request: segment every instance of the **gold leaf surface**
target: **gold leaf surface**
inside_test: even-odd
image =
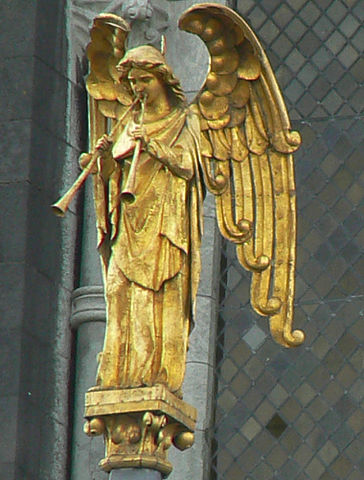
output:
[[[231,74],[224,75],[220,75],[214,72],[210,72],[207,77],[206,81],[206,85],[209,91],[218,96],[223,96],[228,94],[232,92],[236,85],[238,80],[237,76],[235,72]]]
[[[239,64],[239,55],[235,48],[225,51],[220,55],[213,55],[211,58],[211,71],[221,74],[230,74],[234,72],[238,68]]]
[[[208,120],[216,120],[223,116],[227,111],[229,107],[228,100],[226,97],[218,97],[214,95],[208,91],[204,91],[201,95],[199,99],[199,105],[202,113],[204,117]]]

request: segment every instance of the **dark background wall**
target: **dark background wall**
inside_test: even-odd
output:
[[[0,421],[2,428],[0,439],[0,477],[5,479],[57,479],[59,471],[65,473],[67,464],[68,384],[71,337],[68,325],[69,296],[73,286],[73,265],[75,221],[73,213],[63,224],[50,213],[49,205],[57,198],[65,180],[69,184],[75,172],[71,169],[66,176],[67,158],[75,154],[75,146],[70,144],[67,120],[67,98],[74,90],[67,80],[67,47],[65,27],[65,2],[61,0],[1,0],[0,5],[1,26],[0,45],[1,132],[0,193],[1,215],[0,271]]]

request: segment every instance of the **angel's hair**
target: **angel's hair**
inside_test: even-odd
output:
[[[178,78],[174,74],[171,68],[166,62],[160,51],[150,46],[141,46],[128,51],[116,67],[121,74],[120,79],[126,79],[130,70],[133,68],[140,68],[151,72],[159,77],[163,82],[166,85],[169,96],[172,102],[181,107],[186,106],[186,99]]]

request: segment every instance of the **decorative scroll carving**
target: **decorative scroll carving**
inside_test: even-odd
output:
[[[121,12],[121,16],[131,22],[138,21],[136,20],[143,21],[150,20],[152,16],[153,12],[153,8],[151,4],[150,0],[127,0],[123,2]]]
[[[153,45],[158,48],[161,43],[161,36],[168,26],[168,15],[163,9],[159,7],[157,1],[152,4],[151,0],[128,0],[123,4],[122,13],[122,17],[126,18],[133,26],[129,39],[129,47],[145,44]]]

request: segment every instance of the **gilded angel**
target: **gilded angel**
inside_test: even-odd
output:
[[[206,45],[210,55],[210,69],[203,87],[192,104],[188,106],[179,81],[165,61],[163,53],[150,46],[143,46],[125,51],[125,44],[129,28],[124,20],[114,14],[102,14],[95,18],[87,53],[91,65],[87,82],[90,110],[90,148],[95,153],[81,156],[81,166],[93,172],[99,247],[102,260],[107,308],[107,325],[103,352],[100,357],[96,389],[127,388],[163,384],[174,394],[181,395],[189,333],[194,323],[194,308],[200,272],[200,245],[203,226],[203,197],[206,188],[215,195],[218,224],[222,235],[235,244],[240,265],[252,272],[251,304],[259,314],[269,316],[272,336],[284,346],[300,345],[304,337],[301,331],[292,331],[295,255],[295,191],[292,154],[300,145],[300,135],[291,129],[284,103],[271,68],[261,45],[245,21],[230,9],[220,5],[200,4],[186,11],[180,20],[180,28],[198,35]]]

